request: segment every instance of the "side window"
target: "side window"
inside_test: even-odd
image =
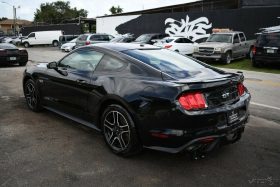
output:
[[[240,43],[239,38],[240,37],[236,34],[235,33],[233,43]]]
[[[243,33],[240,33],[239,35],[241,42],[242,42],[246,41],[245,37]]]
[[[92,35],[90,38],[91,41],[101,41],[102,40],[102,36],[98,35]]]
[[[182,43],[194,43],[194,42],[186,38],[182,38],[184,42]]]
[[[175,40],[175,43],[184,43],[182,39],[183,38],[179,38]]]
[[[89,50],[79,50],[75,52],[66,57],[59,62],[59,67],[63,67],[80,70],[83,71],[94,71],[97,65],[102,58],[103,56],[103,54],[95,51]]]
[[[28,39],[29,38],[35,37],[35,33],[32,33],[28,35]]]
[[[121,71],[125,66],[126,68],[127,63],[120,60],[116,58],[106,55],[102,58],[102,59],[99,65],[98,66],[97,71],[101,71],[110,72]]]

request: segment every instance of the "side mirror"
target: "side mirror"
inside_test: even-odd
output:
[[[55,62],[51,62],[47,64],[47,68],[50,69],[57,69],[58,65],[57,62],[53,61]]]

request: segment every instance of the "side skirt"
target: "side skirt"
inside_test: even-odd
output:
[[[79,118],[73,116],[63,112],[57,110],[50,107],[44,106],[44,108],[55,113],[67,118],[72,120],[76,122],[91,128],[97,130],[99,132],[101,132],[101,130],[94,124]]]

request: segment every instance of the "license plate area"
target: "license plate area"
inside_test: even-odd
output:
[[[227,113],[228,124],[231,124],[239,120],[239,109],[234,109],[236,110],[232,110]]]
[[[267,49],[267,51],[266,52],[270,54],[276,53],[274,51],[274,49]]]
[[[13,61],[16,60],[16,57],[9,57],[9,60]]]

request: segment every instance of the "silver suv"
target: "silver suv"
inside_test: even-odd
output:
[[[87,45],[98,43],[103,43],[108,42],[115,37],[112,36],[107,34],[83,34],[79,36],[76,41],[76,48]]]

